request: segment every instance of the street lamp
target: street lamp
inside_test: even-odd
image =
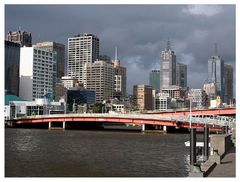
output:
[[[192,97],[191,93],[192,92],[188,93],[188,97],[190,101],[190,118],[189,120],[190,124],[189,122],[190,128],[190,165],[193,166],[194,166],[194,165],[196,162],[196,129],[194,128],[192,128]]]
[[[189,94],[190,108],[190,130],[192,127],[192,98],[191,94]]]

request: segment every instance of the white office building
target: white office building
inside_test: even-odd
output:
[[[87,63],[92,63],[98,59],[99,57],[99,38],[95,35],[87,33],[83,33],[85,34],[78,34],[73,37],[68,39],[68,59],[67,76],[78,79],[78,81],[82,82],[83,84],[83,77],[82,72],[83,74],[83,68],[86,62]]]
[[[208,100],[206,92],[202,89],[190,89],[189,97],[190,95],[192,102],[192,107],[203,107],[208,105]]]
[[[36,98],[43,98],[45,93],[49,93],[52,97],[54,92],[54,87],[56,76],[56,53],[51,51],[33,47],[22,47],[20,51],[20,79],[19,96],[23,98],[25,100],[31,101],[35,99]]]
[[[169,95],[169,93],[158,93],[157,95],[156,93],[155,102],[155,106],[154,110],[165,111],[166,111],[171,108],[171,99]]]

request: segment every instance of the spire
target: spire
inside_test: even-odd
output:
[[[166,49],[169,50],[171,49],[171,45],[169,37],[167,41],[167,45]]]
[[[217,56],[218,54],[218,47],[217,43],[214,43],[214,55]]]
[[[117,53],[117,47],[115,47],[115,60],[118,60]]]

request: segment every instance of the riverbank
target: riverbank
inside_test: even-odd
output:
[[[207,177],[236,177],[236,148],[234,147],[232,147],[226,154],[221,161],[221,164],[217,164],[215,168],[211,171]]]

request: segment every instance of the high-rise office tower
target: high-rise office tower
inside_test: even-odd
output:
[[[78,34],[73,37],[68,39],[68,59],[67,76],[69,76],[73,78],[77,78],[78,80],[79,81],[83,83],[83,77],[82,72],[83,74],[83,68],[86,62],[87,63],[92,63],[98,59],[99,55],[99,38],[95,35],[87,33],[83,33],[85,34]]]
[[[149,75],[149,85],[153,87],[151,88],[155,90],[158,92],[160,91],[160,70],[156,69],[153,70],[152,69]]]
[[[54,52],[47,50],[31,47],[23,47],[21,48],[20,57],[20,85],[19,94],[23,99],[28,100],[30,101],[35,99],[36,98],[43,98],[46,93],[48,93],[53,96],[54,90],[54,78],[56,75],[56,64]]]
[[[187,65],[181,63],[177,63],[176,66],[176,85],[180,86],[181,87],[187,87]]]
[[[231,104],[233,101],[233,67],[230,65],[225,64],[224,66],[224,70],[225,86],[225,101],[227,104]]]
[[[174,52],[171,48],[170,45],[170,40],[169,42],[168,40],[166,49],[161,53],[160,70],[160,90],[176,84],[176,56]]]
[[[134,105],[138,107],[141,110],[152,110],[153,108],[153,99],[152,86],[146,85],[134,85],[133,88],[133,99]]]
[[[127,77],[126,68],[120,65],[120,61],[117,56],[117,47],[115,50],[115,59],[112,61],[114,70],[114,97],[121,98],[123,98],[127,96],[126,87]]]
[[[59,79],[60,80],[64,75],[65,56],[65,45],[59,43],[53,42],[46,41],[48,42],[41,42],[36,44],[35,46],[36,48],[40,48],[52,51],[55,51],[56,53],[56,75],[57,79]]]
[[[19,74],[20,56],[20,44],[15,42],[7,41],[5,39],[5,89],[6,93],[11,94],[13,94],[19,96]]]
[[[224,83],[224,61],[218,56],[211,56],[210,60],[209,58],[208,61],[208,82],[211,83],[216,83],[217,91],[217,95],[221,97],[222,100],[224,100],[224,90],[225,92]]]
[[[31,33],[21,30],[21,29],[20,27],[17,31],[13,32],[9,31],[7,35],[7,40],[19,43],[21,46],[21,47],[25,46],[27,47],[31,47],[32,45],[32,38]]]
[[[96,102],[101,102],[104,100],[108,100],[113,98],[114,84],[114,73],[113,66],[112,64],[105,61],[99,60],[98,60],[93,63],[90,62],[85,64],[83,68],[83,81],[85,89],[94,90],[96,94]]]

